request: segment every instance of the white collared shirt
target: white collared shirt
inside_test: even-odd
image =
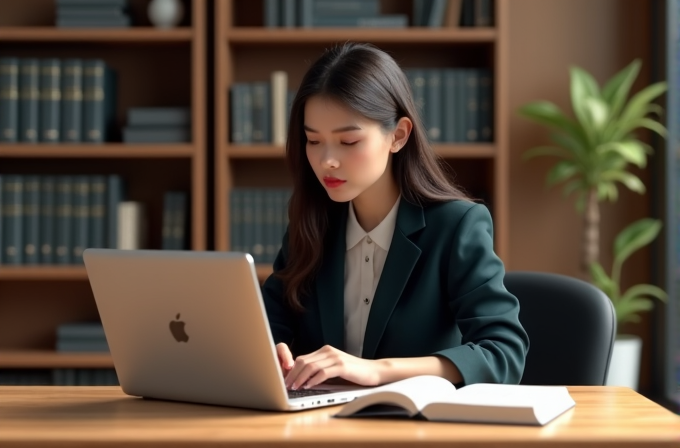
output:
[[[394,231],[400,198],[398,198],[391,210],[379,225],[367,233],[358,222],[355,215],[352,202],[350,203],[346,229],[346,248],[344,290],[344,304],[345,348],[347,353],[360,357],[362,353],[366,325],[376,289],[386,260]]]

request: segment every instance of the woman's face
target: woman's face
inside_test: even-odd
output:
[[[315,96],[306,101],[304,112],[304,125],[307,139],[306,154],[312,169],[332,200],[338,202],[346,202],[352,200],[373,187],[380,190],[380,185],[392,182],[391,170],[388,168],[391,161],[390,155],[395,149],[393,133],[385,132],[378,123],[367,119],[334,100],[325,97]]]

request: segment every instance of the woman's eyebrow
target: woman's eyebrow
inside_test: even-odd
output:
[[[333,133],[337,133],[350,131],[357,130],[361,130],[362,128],[357,125],[349,125],[330,131]],[[307,131],[317,133],[319,132],[315,130],[306,125],[304,125],[304,129]]]

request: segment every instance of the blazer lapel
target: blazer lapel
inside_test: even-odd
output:
[[[347,208],[345,208],[338,221],[329,225],[327,244],[324,248],[323,262],[316,279],[317,298],[324,343],[332,346],[340,350],[344,350],[344,283],[346,244],[345,238],[347,215]]]
[[[400,297],[414,267],[422,251],[407,236],[425,227],[424,213],[422,207],[408,203],[402,196],[400,203],[396,224],[390,247],[371,307],[364,338],[362,357],[368,359],[373,359],[381,338],[392,313]]]

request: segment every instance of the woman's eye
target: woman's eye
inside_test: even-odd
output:
[[[355,142],[341,142],[342,145],[349,146],[355,145],[358,141],[353,141]]]
[[[307,144],[308,143],[310,145],[317,145],[319,142],[318,141],[308,140]]]

